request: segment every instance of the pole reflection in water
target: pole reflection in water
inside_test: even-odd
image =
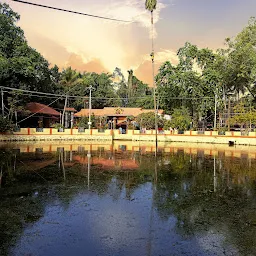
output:
[[[3,171],[1,166],[0,180],[0,189],[2,185],[2,181]]]
[[[87,177],[87,181],[88,191],[90,188],[90,175],[91,161],[91,154],[90,147],[87,154],[88,162],[88,168]]]
[[[65,162],[64,148],[59,148],[59,144],[51,147],[51,152],[41,151],[36,154],[32,152],[33,144],[29,150],[23,145],[24,150],[15,156],[13,151],[4,150],[0,156],[1,160],[0,171],[0,185],[2,176],[2,186],[0,190],[0,235],[1,239],[0,255],[68,255],[84,255],[85,249],[89,255],[207,255],[229,255],[256,255],[255,237],[256,195],[255,189],[256,173],[256,148],[252,148],[249,155],[237,148],[216,150],[217,146],[192,144],[186,147],[179,144],[159,145],[158,154],[154,155],[154,144],[130,143],[116,143],[97,142],[92,146],[80,141],[70,147],[62,145],[68,149]],[[206,148],[202,153],[202,147]],[[246,160],[250,156],[251,161]]]
[[[216,168],[216,158],[214,153],[214,192],[216,192],[217,187],[217,183]]]
[[[62,169],[63,176],[63,180],[66,181],[66,173],[64,163],[64,155],[65,153],[64,148],[61,148],[59,151],[59,169]]]

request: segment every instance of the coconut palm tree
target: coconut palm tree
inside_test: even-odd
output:
[[[64,107],[62,115],[62,125],[64,125],[64,117],[67,105],[68,95],[69,92],[78,84],[82,83],[82,79],[78,76],[80,76],[80,73],[75,70],[71,70],[73,69],[70,67],[67,68],[67,69],[62,72],[61,77],[60,84],[63,85],[64,89],[64,90],[66,93],[66,95]]]
[[[82,79],[78,76],[80,76],[79,72],[78,72],[70,67],[69,67],[63,71],[61,75],[61,77],[60,84],[64,86],[64,90],[67,91],[71,89],[71,87],[76,85],[82,81]]]
[[[156,142],[156,153],[157,151],[157,132],[158,128],[157,119],[157,111],[156,94],[156,88],[154,78],[154,34],[154,29],[153,12],[156,8],[157,2],[157,0],[146,0],[145,5],[146,10],[149,10],[151,13],[151,18],[152,36],[151,34],[152,40],[152,53],[150,54],[152,61],[152,75],[153,79],[154,97],[154,101],[155,119],[155,124]]]

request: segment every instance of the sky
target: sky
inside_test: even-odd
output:
[[[152,85],[152,67],[150,58],[151,46],[150,12],[145,10],[145,0],[34,0],[26,0],[30,2],[46,5],[92,14],[131,21],[127,23],[110,21],[56,11],[14,2],[10,0],[1,1],[9,4],[12,9],[20,14],[21,18],[18,24],[24,31],[29,44],[43,55],[51,65],[58,65],[62,69],[70,66],[78,71],[97,72],[107,72],[112,73],[116,67],[120,67],[126,78],[128,69],[133,69],[136,76],[144,82]],[[246,25],[251,16],[256,16],[256,0],[158,0],[157,8],[154,14],[155,22],[154,26],[155,58],[155,65],[156,71],[163,62],[168,60],[175,64],[177,60],[176,51],[188,41],[200,47],[207,47],[214,50],[223,47],[225,38],[230,37],[235,37]]]

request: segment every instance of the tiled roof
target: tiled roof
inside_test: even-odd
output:
[[[135,117],[142,113],[154,112],[154,110],[152,109],[133,108],[118,107],[106,107],[103,109],[93,109],[91,110],[91,114],[93,114],[96,116],[135,116]],[[81,111],[75,114],[76,117],[87,116],[89,115],[89,110],[87,109],[82,109]],[[158,110],[159,115],[160,114],[163,114],[163,110]]]
[[[60,113],[58,112],[54,109],[46,105],[39,103],[33,102],[29,102],[31,103],[27,103],[26,108],[26,110],[30,111],[32,113],[37,113],[49,115],[54,116],[60,116]]]
[[[92,115],[98,116],[102,116],[106,115],[104,113],[104,109],[92,109],[91,112]],[[81,109],[81,111],[80,111],[74,115],[77,117],[88,116],[89,114],[89,109]]]
[[[65,111],[76,112],[77,112],[76,109],[72,108],[66,108]]]

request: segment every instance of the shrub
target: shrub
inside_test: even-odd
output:
[[[177,129],[179,130],[183,130],[183,131],[189,128],[191,120],[188,109],[184,107],[178,109],[174,109],[172,116],[171,123],[172,127]]]
[[[0,117],[0,131],[1,133],[9,131],[12,131],[14,127],[14,125],[8,118],[1,116]]]
[[[57,129],[61,128],[65,128],[64,127],[63,125],[59,123],[55,123],[53,126],[53,128]]]

